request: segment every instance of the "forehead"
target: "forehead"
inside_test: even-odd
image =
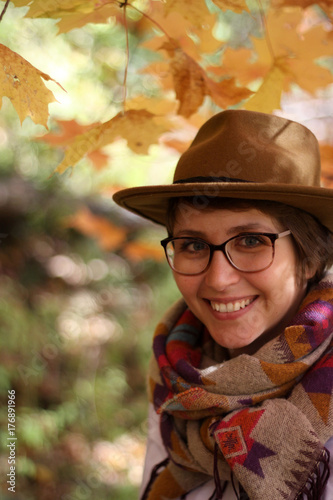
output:
[[[201,209],[188,205],[183,205],[179,204],[176,210],[173,230],[173,234],[178,235],[189,231],[193,234],[196,233],[204,235],[207,234],[219,234],[232,235],[243,231],[274,232],[280,230],[280,226],[275,218],[255,208],[244,208],[240,209],[222,208],[205,208]]]
[[[233,211],[245,212],[250,209],[255,209],[264,214],[271,216],[272,220],[277,221],[281,221],[286,218],[285,216],[287,213],[287,220],[290,216],[290,211],[287,206],[276,202],[260,200],[254,200],[238,198],[227,198],[199,196],[195,196],[191,197],[170,198],[167,214],[167,223],[166,223],[169,234],[172,234],[176,220],[180,215],[185,216],[188,214],[193,214],[197,215],[203,211],[206,213],[210,210],[215,209],[225,209]]]

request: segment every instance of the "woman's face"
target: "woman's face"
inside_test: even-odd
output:
[[[251,354],[269,340],[281,333],[296,312],[301,301],[305,294],[306,283],[297,277],[296,256],[291,235],[275,241],[275,257],[270,267],[260,272],[246,273],[233,268],[221,251],[215,251],[210,266],[204,273],[194,276],[185,276],[173,272],[176,283],[188,306],[207,328],[216,342],[230,351],[232,356],[243,352]],[[286,229],[279,226],[276,220],[254,208],[242,211],[226,209],[215,209],[197,210],[193,208],[185,212],[177,211],[173,234],[174,237],[199,237],[210,243],[217,245],[240,233],[249,232],[260,232],[277,233]],[[219,312],[220,304],[228,304],[228,312]]]

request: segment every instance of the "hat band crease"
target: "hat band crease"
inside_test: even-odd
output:
[[[250,181],[242,179],[226,177],[202,176],[197,176],[195,177],[187,178],[178,180],[173,182],[173,184],[197,183],[218,182],[222,182],[231,183],[233,182],[238,183],[242,182],[243,183],[250,183],[254,181]]]

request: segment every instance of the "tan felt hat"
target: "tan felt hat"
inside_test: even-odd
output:
[[[165,225],[169,199],[176,197],[219,197],[266,200],[276,201],[302,209],[316,217],[333,232],[333,190],[320,187],[321,168],[318,141],[310,130],[298,123],[274,115],[242,110],[226,110],[212,117],[200,128],[190,147],[180,158],[175,171],[173,184],[168,185],[146,186],[124,189],[114,195],[114,201],[122,207],[160,224]]]

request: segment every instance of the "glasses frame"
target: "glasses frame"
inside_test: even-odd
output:
[[[178,274],[186,276],[196,276],[202,274],[207,271],[210,265],[215,251],[222,251],[222,252],[232,267],[242,272],[247,273],[251,273],[260,272],[265,270],[271,266],[274,260],[275,254],[275,241],[278,239],[292,234],[290,229],[279,233],[251,232],[247,233],[241,233],[237,235],[230,238],[223,243],[219,245],[215,245],[208,242],[201,238],[195,237],[169,237],[161,240],[161,244],[164,249],[166,258],[169,265],[172,270]],[[226,251],[226,245],[231,241],[241,236],[252,236],[265,236],[269,238],[271,242],[272,248],[272,259],[270,263],[265,267],[259,270],[255,271],[245,271],[239,268],[232,262],[230,257]],[[210,253],[208,262],[206,266],[203,270],[198,273],[183,273],[176,270],[172,265],[167,254],[167,245],[172,241],[181,239],[186,239],[198,241],[206,244],[209,248]]]

